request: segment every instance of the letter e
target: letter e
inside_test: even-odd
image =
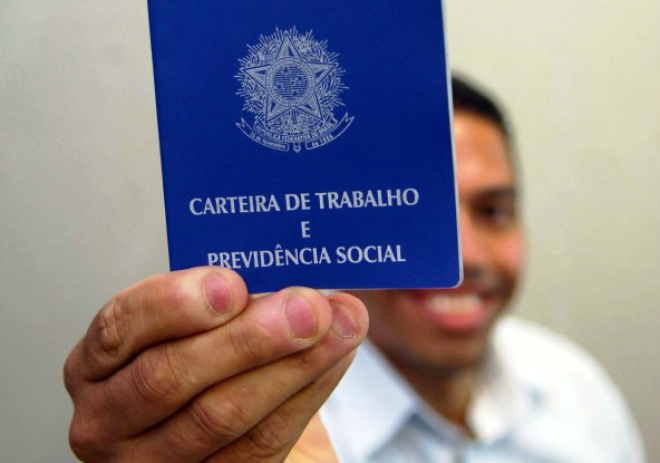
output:
[[[301,224],[302,237],[305,238],[309,238],[311,237],[310,232],[310,222],[308,221],[302,221]]]
[[[309,193],[303,193],[300,195],[301,205],[301,209],[304,210],[311,210]]]

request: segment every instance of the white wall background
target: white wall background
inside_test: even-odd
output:
[[[167,266],[162,195],[145,1],[0,0],[0,462],[72,461],[66,437],[71,408],[61,383],[61,364],[95,312],[117,290]],[[577,340],[601,360],[626,394],[644,432],[650,461],[660,461],[660,336],[660,3],[655,0],[596,0],[536,2],[525,0],[447,0],[450,57],[454,66],[490,87],[510,107],[524,169],[525,213],[530,236],[530,271],[519,301],[518,313],[541,321]]]

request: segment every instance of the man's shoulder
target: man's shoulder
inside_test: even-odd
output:
[[[559,393],[563,390],[576,392],[583,396],[590,396],[593,401],[620,401],[620,393],[599,361],[575,342],[560,334],[534,322],[516,317],[508,316],[501,320],[495,331],[493,340],[497,354],[507,367],[526,380],[535,383],[551,394]]]
[[[588,370],[595,374],[605,374],[604,370],[600,363],[582,347],[574,341],[559,333],[532,321],[513,316],[508,316],[503,318],[495,329],[493,339],[496,349],[508,359],[521,362],[531,362],[540,367],[537,369],[545,369],[551,364],[570,369],[577,369],[581,371]]]
[[[578,431],[587,429],[594,440],[603,448],[609,448],[610,455],[619,455],[618,461],[644,461],[642,444],[636,425],[621,393],[599,362],[575,342],[558,333],[530,321],[508,316],[501,320],[494,332],[493,341],[494,349],[503,367],[526,385],[531,385],[540,395],[544,410],[550,411],[552,415],[562,418],[562,430],[570,426]]]
[[[552,358],[562,357],[566,356],[576,362],[598,365],[597,361],[583,348],[574,341],[563,335],[549,328],[532,321],[514,316],[506,316],[498,324],[494,332],[494,339],[498,348],[511,349],[519,353],[526,352],[535,355],[548,355]],[[530,349],[521,349],[521,344]]]

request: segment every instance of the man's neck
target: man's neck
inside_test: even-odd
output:
[[[467,421],[467,413],[475,386],[479,378],[480,370],[477,365],[472,367],[450,372],[424,371],[416,370],[390,359],[399,372],[428,404],[450,422],[470,432]]]

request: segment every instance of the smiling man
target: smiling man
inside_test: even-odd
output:
[[[366,304],[370,318],[369,343],[361,347],[353,365],[322,411],[322,417],[341,462],[379,463],[478,462],[638,462],[644,459],[637,429],[618,391],[594,361],[572,343],[536,325],[502,316],[511,301],[523,265],[524,234],[517,210],[517,190],[509,129],[501,112],[489,97],[463,80],[453,79],[453,92],[457,175],[459,196],[461,237],[465,276],[462,286],[451,290],[382,290],[353,293]]]
[[[325,295],[310,288],[287,288],[272,294],[251,297],[240,275],[226,268],[206,267],[153,276],[117,293],[98,313],[67,359],[63,378],[74,403],[69,442],[79,459],[90,462],[203,463],[282,463],[298,441],[288,463],[339,463],[550,462],[642,463],[644,456],[636,427],[619,392],[595,362],[570,342],[537,326],[501,315],[511,301],[523,261],[524,239],[516,208],[516,184],[508,132],[503,116],[491,100],[463,81],[453,80],[461,235],[465,274],[463,285],[453,290],[383,290]],[[299,441],[299,436],[344,374],[367,331],[370,341],[361,346],[350,369],[320,413],[336,456],[317,417]]]

